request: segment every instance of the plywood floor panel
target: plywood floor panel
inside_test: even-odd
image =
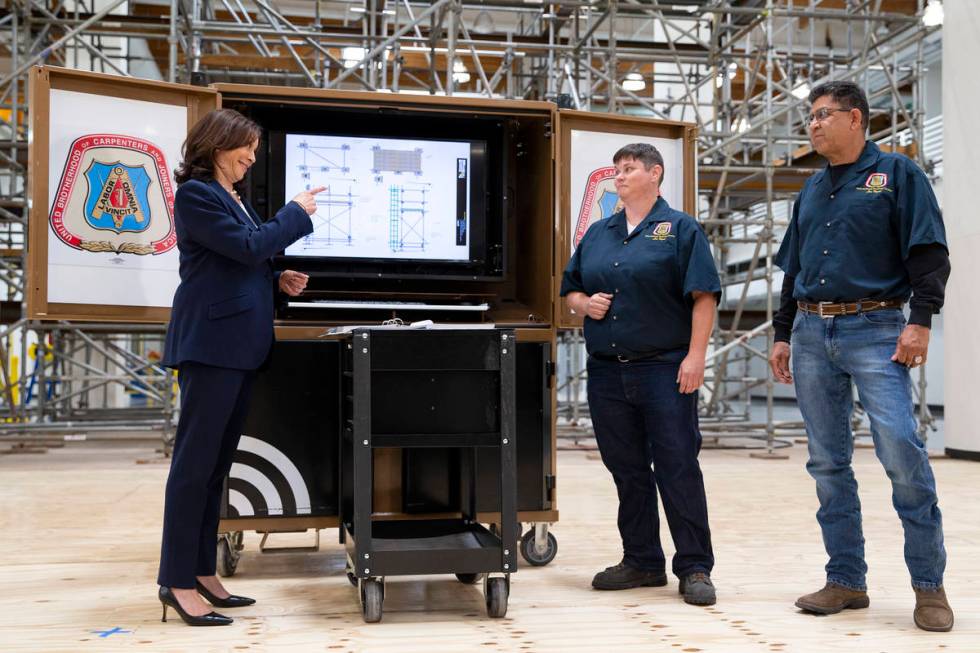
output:
[[[706,451],[702,456],[717,563],[714,575],[720,602],[709,609],[681,603],[674,578],[667,587],[600,593],[589,588],[592,574],[622,557],[615,527],[615,492],[610,478],[593,453],[563,451],[559,456],[560,523],[553,528],[560,544],[557,560],[545,568],[522,567],[513,578],[507,619],[487,619],[479,586],[464,586],[451,577],[396,578],[388,581],[383,623],[364,625],[344,572],[344,558],[334,530],[322,532],[320,553],[258,553],[258,535],[249,532],[238,576],[227,581],[231,590],[260,599],[253,607],[225,611],[237,620],[227,628],[188,628],[174,615],[163,625],[154,592],[166,464],[155,462],[152,450],[79,443],[41,455],[0,455],[0,651],[335,651],[381,652],[534,651],[562,653],[570,651],[798,652],[859,651],[863,652],[980,651],[980,464],[942,459],[933,462],[939,484],[949,558],[946,586],[957,614],[956,630],[948,634],[923,633],[911,621],[913,599],[902,557],[901,525],[891,507],[889,483],[870,449],[855,451],[855,467],[861,489],[870,573],[871,608],[827,617],[804,616],[791,605],[797,596],[822,585],[824,556],[815,517],[816,503],[812,482],[804,471],[805,449],[797,444],[786,461],[757,460],[740,451]],[[272,545],[303,545],[313,540],[310,534],[272,536]]]

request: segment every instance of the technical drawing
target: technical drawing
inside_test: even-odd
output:
[[[413,251],[425,251],[427,243],[425,235],[425,222],[429,207],[428,197],[430,188],[428,184],[416,184],[411,187],[399,186],[391,186],[389,190],[389,245],[392,252]]]
[[[334,245],[352,245],[354,241],[352,226],[352,216],[354,204],[353,186],[347,185],[346,190],[341,190],[335,185],[328,185],[326,189],[316,196],[316,212],[310,216],[314,226],[313,233],[303,238],[302,242],[305,248],[315,248]]]
[[[311,180],[311,173],[316,172],[327,174],[333,172],[339,172],[345,174],[350,172],[348,156],[350,149],[349,143],[338,146],[322,145],[311,145],[307,139],[304,139],[295,146],[302,152],[302,159],[298,166],[301,177],[306,180]]]
[[[408,150],[385,149],[379,146],[371,148],[374,156],[372,170],[375,174],[382,172],[392,172],[396,174],[411,173],[417,176],[422,176],[422,162],[423,150],[419,148]]]
[[[467,142],[318,134],[285,134],[285,196],[290,197],[306,189],[322,186],[327,189],[317,195],[313,233],[286,248],[286,255],[348,258],[468,260],[470,255],[469,238],[469,187],[468,178],[471,144]]]

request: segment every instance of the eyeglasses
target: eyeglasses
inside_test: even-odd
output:
[[[821,122],[827,119],[833,112],[849,112],[853,109],[837,108],[829,108],[825,107],[818,110],[813,113],[809,114],[804,118],[803,123],[804,127],[808,128],[815,122]]]

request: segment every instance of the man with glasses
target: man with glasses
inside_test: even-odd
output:
[[[905,558],[916,600],[914,622],[920,629],[946,632],[953,626],[953,614],[942,587],[946,556],[935,482],[926,451],[916,432],[910,370],[926,362],[932,316],[941,309],[950,268],[941,213],[927,177],[912,161],[901,155],[883,152],[865,137],[869,121],[869,105],[863,90],[851,82],[831,82],[815,87],[808,98],[812,106],[806,123],[813,149],[827,159],[829,166],[808,179],[794,204],[793,216],[775,261],[785,273],[779,312],[774,319],[775,342],[769,364],[778,382],[793,383],[808,435],[809,459],[806,470],[815,478],[819,503],[817,518],[829,558],[824,588],[797,599],[796,606],[809,613],[830,614],[869,606],[858,488],[851,466],[854,439],[850,428],[853,383],[870,421],[875,450],[892,483],[894,505],[905,531]],[[911,308],[907,325],[902,308],[907,300]]]

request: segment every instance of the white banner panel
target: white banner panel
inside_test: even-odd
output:
[[[621,147],[633,143],[645,143],[655,146],[663,157],[665,170],[661,190],[662,195],[672,208],[683,211],[683,139],[656,138],[625,134],[579,130],[571,130],[570,175],[570,254],[574,251],[582,237],[593,222],[610,216],[620,208],[613,181],[615,174],[612,160],[614,155]]]
[[[976,39],[980,26],[980,4],[964,0],[946,1],[943,31],[942,99],[944,128],[943,143],[943,212],[951,258],[952,273],[947,289],[943,314],[945,419],[944,440],[947,450],[980,456],[980,403],[977,399],[976,379],[980,364],[980,338],[977,334],[977,326],[980,321],[977,282],[980,277],[980,219],[977,215],[976,185],[980,167],[980,134],[976,124],[977,108],[980,104],[980,89],[976,77],[976,62],[980,56],[980,42]]]
[[[50,95],[49,197],[47,302],[58,303],[170,307],[178,281],[178,256],[173,217],[173,169],[180,160],[180,148],[186,136],[188,116],[186,107],[52,89]]]

